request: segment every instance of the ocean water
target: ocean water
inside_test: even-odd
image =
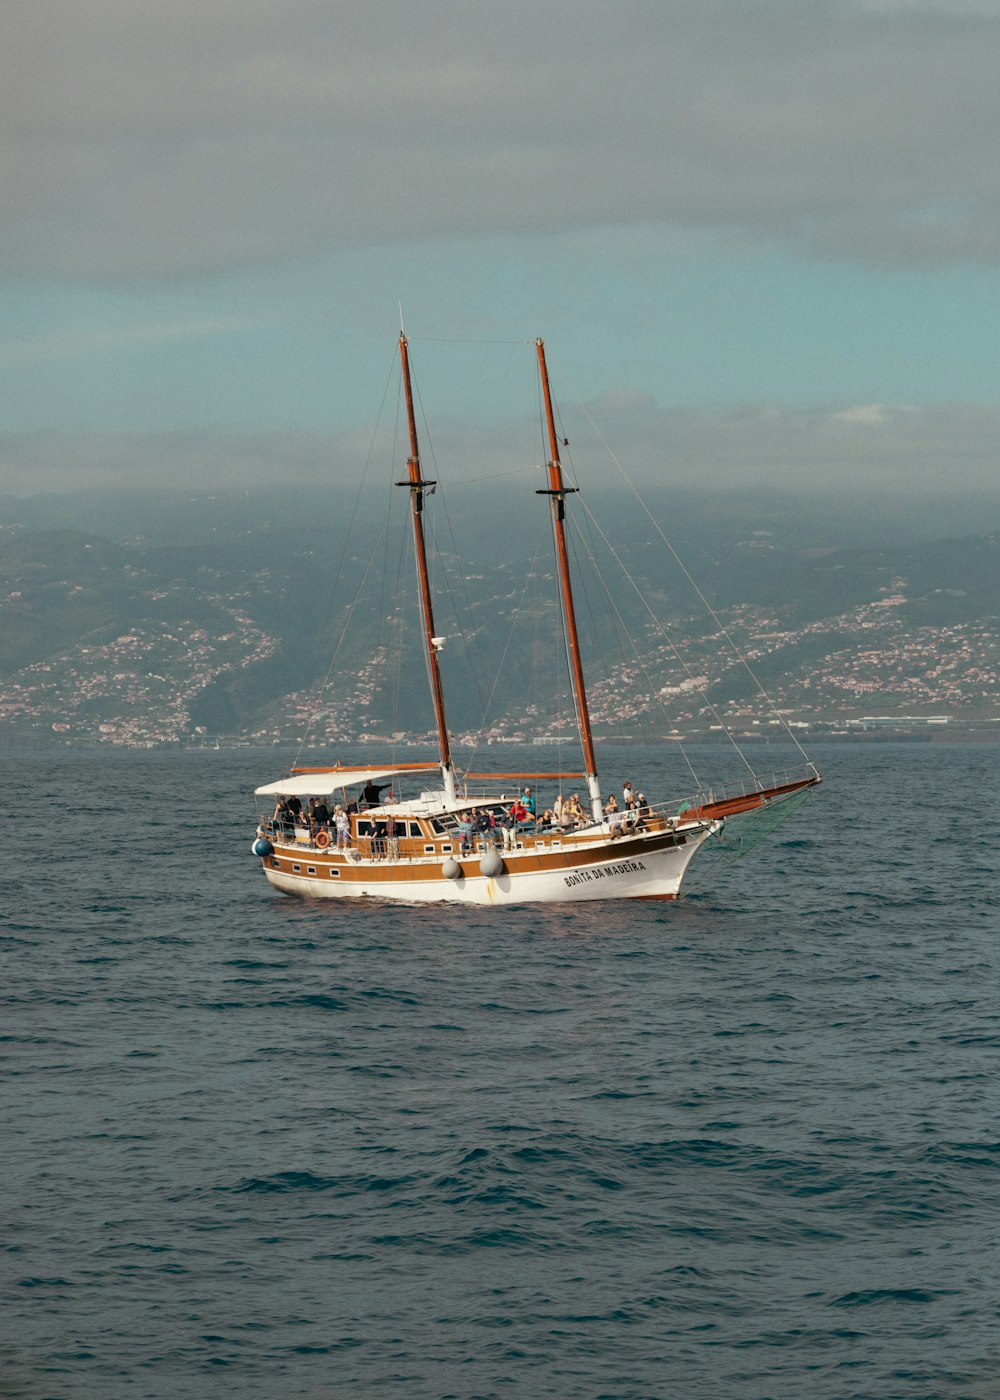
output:
[[[283,771],[272,755],[248,753],[29,756],[8,760],[2,891],[0,1396],[39,1400],[241,1400],[490,1397],[613,1399],[1000,1397],[1000,1132],[997,1085],[1000,1068],[1000,746],[843,745],[816,752],[827,781],[789,823],[739,863],[697,859],[682,903],[481,910],[301,903],[270,892],[252,856],[253,787]],[[667,757],[648,753],[632,771],[652,797]]]

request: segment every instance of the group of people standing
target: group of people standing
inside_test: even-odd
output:
[[[471,806],[457,814],[461,853],[471,852],[477,840],[481,847],[502,845],[505,850],[514,849],[519,831],[546,832],[568,832],[593,824],[593,817],[583,805],[579,793],[558,797],[538,816],[533,789],[526,787],[524,793],[499,810],[486,806]],[[339,848],[348,848],[351,842],[351,816],[359,811],[358,801],[334,805],[332,812],[323,798],[310,797],[305,808],[297,795],[278,799],[272,820],[281,833],[326,846],[334,839]],[[648,810],[645,796],[629,782],[624,784],[621,804],[612,792],[602,808],[613,838],[645,827]],[[387,853],[398,849],[395,819],[389,814],[379,825],[380,846],[384,841]],[[362,795],[366,807],[378,805],[382,788],[370,783]]]
[[[611,837],[645,829],[646,823],[645,818],[649,811],[645,795],[634,790],[631,782],[626,782],[623,788],[623,796],[621,805],[614,794],[610,794],[604,808],[604,815],[608,820]]]
[[[332,812],[322,798],[312,797],[304,809],[298,796],[279,797],[272,819],[276,827],[280,827],[284,835],[301,837],[314,841],[319,845],[328,845],[333,836],[338,847],[346,848],[350,843],[350,814],[359,810],[356,802],[349,803],[346,808],[342,804],[336,803]]]
[[[359,802],[354,799],[347,801],[345,793],[345,804],[335,804],[332,811],[321,797],[310,797],[304,809],[298,796],[280,797],[271,820],[286,836],[300,836],[304,840],[311,840],[320,846],[329,845],[332,837],[339,848],[349,847],[351,838],[350,817],[359,813]],[[377,784],[371,779],[363,789],[360,807],[372,808],[380,805],[381,794],[388,789],[388,801],[394,800],[391,784]],[[395,837],[395,822],[390,818],[392,828],[391,837]]]
[[[531,789],[526,787],[522,796],[516,798],[498,813],[487,807],[473,806],[458,814],[458,827],[460,839],[460,852],[465,853],[471,852],[477,838],[482,848],[498,844],[497,837],[505,850],[513,849],[518,830],[527,827],[534,829],[536,821],[536,801]]]
[[[481,847],[502,844],[504,849],[513,849],[518,830],[527,827],[538,833],[558,831],[567,832],[593,825],[593,816],[583,805],[579,792],[566,796],[558,795],[552,805],[536,816],[535,799],[530,788],[526,788],[523,798],[518,798],[498,812],[487,807],[472,807],[458,814],[458,821],[462,852],[470,852],[477,838]],[[610,794],[602,809],[613,837],[644,829],[648,809],[645,796],[634,789],[630,781],[624,785],[621,805],[614,793]]]

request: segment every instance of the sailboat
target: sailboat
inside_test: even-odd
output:
[[[735,793],[698,792],[681,801],[658,802],[638,793],[624,810],[605,811],[588,703],[565,528],[567,498],[576,491],[564,479],[543,341],[535,342],[548,449],[545,487],[536,493],[548,499],[576,725],[583,760],[581,772],[460,773],[453,757],[439,655],[443,641],[436,629],[424,529],[424,501],[436,484],[422,475],[407,336],[401,332],[398,348],[409,440],[407,477],[396,484],[408,488],[423,648],[437,734],[438,758],[427,762],[294,767],[286,777],[258,788],[259,822],[252,848],[270,885],[284,893],[314,898],[368,898],[413,903],[439,902],[490,905],[629,899],[667,901],[677,899],[689,864],[704,846],[723,837],[728,825],[748,816],[777,817],[822,780],[811,762],[803,774],[767,784],[755,778]],[[568,822],[543,822],[535,808],[531,784],[570,780],[586,785],[587,800]]]

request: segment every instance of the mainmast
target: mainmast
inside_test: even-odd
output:
[[[428,676],[438,732],[441,770],[445,791],[452,800],[456,795],[454,773],[451,757],[450,742],[445,716],[443,691],[437,652],[442,643],[435,633],[432,603],[422,520],[424,492],[437,483],[422,479],[408,356],[408,344],[405,334],[401,333],[399,343],[410,445],[410,453],[407,464],[409,478],[396,484],[409,487],[423,635]]]
[[[578,726],[594,820],[599,822],[604,814],[597,774],[596,761],[574,607],[564,524],[566,494],[575,493],[576,488],[566,486],[563,478],[545,357],[543,340],[537,339],[536,345],[550,447],[550,459],[547,466],[549,484],[547,489],[536,493],[550,496],[566,637],[571,670]]]

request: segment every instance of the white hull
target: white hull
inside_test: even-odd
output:
[[[269,883],[284,893],[323,899],[366,898],[411,903],[450,903],[484,905],[581,902],[622,898],[676,900],[687,866],[702,843],[720,826],[714,822],[711,827],[699,826],[686,833],[682,844],[652,847],[643,837],[621,839],[610,851],[605,845],[597,859],[583,851],[564,851],[565,861],[554,869],[518,869],[528,863],[515,853],[506,857],[503,871],[492,878],[479,873],[479,856],[463,859],[463,875],[449,880],[442,875],[440,861],[347,861],[335,878],[330,875],[331,864],[293,847],[278,848],[280,870],[266,860],[262,863]]]

